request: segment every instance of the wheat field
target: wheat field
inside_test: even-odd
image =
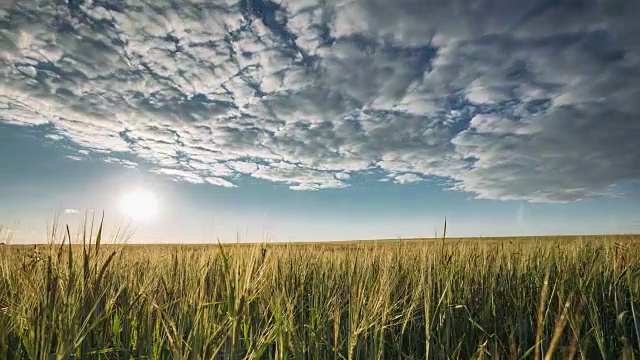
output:
[[[201,245],[104,245],[101,227],[93,235],[89,231],[72,238],[67,230],[52,238],[52,245],[28,246],[6,245],[0,247],[0,359],[405,359],[640,359],[640,241],[632,236],[495,239],[452,239],[310,244]]]

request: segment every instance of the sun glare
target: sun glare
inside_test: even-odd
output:
[[[154,219],[157,215],[159,208],[159,200],[155,193],[146,189],[137,189],[123,195],[120,200],[120,209],[124,216],[135,221],[149,221]]]

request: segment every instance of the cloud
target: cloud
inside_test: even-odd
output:
[[[260,165],[257,170],[251,174],[252,177],[269,181],[290,184],[290,189],[295,190],[316,190],[330,188],[339,188],[347,185],[339,179],[344,179],[344,173],[334,174],[328,172],[306,169],[300,166],[283,162],[275,162],[267,165]]]
[[[415,174],[400,174],[402,175],[398,175],[393,178],[393,181],[398,184],[404,184],[415,183],[420,182],[424,180],[423,178]]]
[[[64,214],[77,214],[78,212],[78,210],[73,208],[67,208],[65,209],[64,210]]]
[[[161,169],[154,169],[150,171],[169,176],[173,179],[177,181],[183,181],[195,184],[201,184],[205,182],[205,180],[203,177],[196,173],[175,169],[159,168]]]
[[[204,179],[207,183],[215,185],[230,188],[234,188],[238,186],[224,179],[216,177],[208,177]]]
[[[0,122],[23,126],[44,126],[50,140],[70,142],[86,154],[132,167],[142,165],[178,181],[233,187],[233,179],[244,176],[285,184],[295,191],[347,187],[355,173],[376,171],[400,184],[436,177],[452,180],[455,189],[471,192],[482,198],[551,202],[573,201],[589,197],[614,195],[616,187],[640,181],[640,95],[639,3],[632,1],[459,0],[275,1],[187,1],[175,8],[168,0],[134,5],[114,0],[59,3],[28,0],[2,5],[0,28]]]

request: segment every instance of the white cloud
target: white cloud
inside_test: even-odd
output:
[[[230,161],[226,163],[226,164],[233,170],[243,174],[251,174],[257,170],[258,169],[258,165],[257,164],[245,161]]]
[[[110,157],[106,157],[102,160],[109,163],[119,164],[127,168],[137,168],[138,164],[135,162],[125,159]]]
[[[78,210],[73,208],[67,208],[65,209],[64,210],[64,214],[77,214],[78,212]]]
[[[406,184],[420,182],[424,180],[423,178],[415,174],[413,174],[407,173],[409,174],[404,174],[398,175],[393,178],[393,181],[398,184]]]
[[[177,169],[171,169],[162,168],[158,169],[151,170],[154,172],[160,174],[167,175],[171,177],[177,181],[184,181],[196,184],[200,184],[205,182],[205,179],[199,175],[189,172]]]
[[[2,17],[9,26],[0,29],[0,110],[0,122],[23,126],[44,125],[50,130],[47,138],[74,142],[86,157],[98,157],[132,167],[144,163],[156,173],[181,181],[234,187],[227,179],[245,176],[286,184],[295,191],[348,187],[351,175],[374,169],[401,184],[437,176],[455,180],[457,189],[473,192],[483,198],[540,201],[572,201],[586,197],[610,195],[616,185],[640,180],[640,122],[640,51],[639,5],[632,1],[603,4],[597,1],[575,2],[463,0],[459,1],[380,0],[267,2],[271,11],[260,12],[261,0],[246,8],[246,2],[185,3],[178,7],[165,0],[132,5],[117,2],[47,3],[25,0],[3,7]]]
[[[275,162],[268,165],[260,165],[257,171],[254,172],[250,175],[255,178],[276,182],[280,182],[290,184],[290,189],[295,190],[317,190],[329,188],[339,188],[347,186],[347,184],[339,180],[331,173],[321,171],[306,169],[297,165],[283,162]]]
[[[506,134],[511,134],[515,132],[515,123],[512,121],[499,116],[493,115],[489,115],[482,114],[474,116],[470,123],[470,128],[473,128],[476,132],[481,133]]]
[[[215,177],[208,177],[204,179],[207,183],[215,185],[230,188],[234,188],[238,186],[224,179]]]

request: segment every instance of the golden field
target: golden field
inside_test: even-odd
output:
[[[640,359],[640,237],[630,236],[457,239],[428,239],[290,244],[214,245],[102,245],[102,232],[98,228],[95,234],[79,235],[70,246],[68,232],[52,239],[53,245],[25,246],[10,245],[0,246],[0,359],[407,359],[620,359]]]

